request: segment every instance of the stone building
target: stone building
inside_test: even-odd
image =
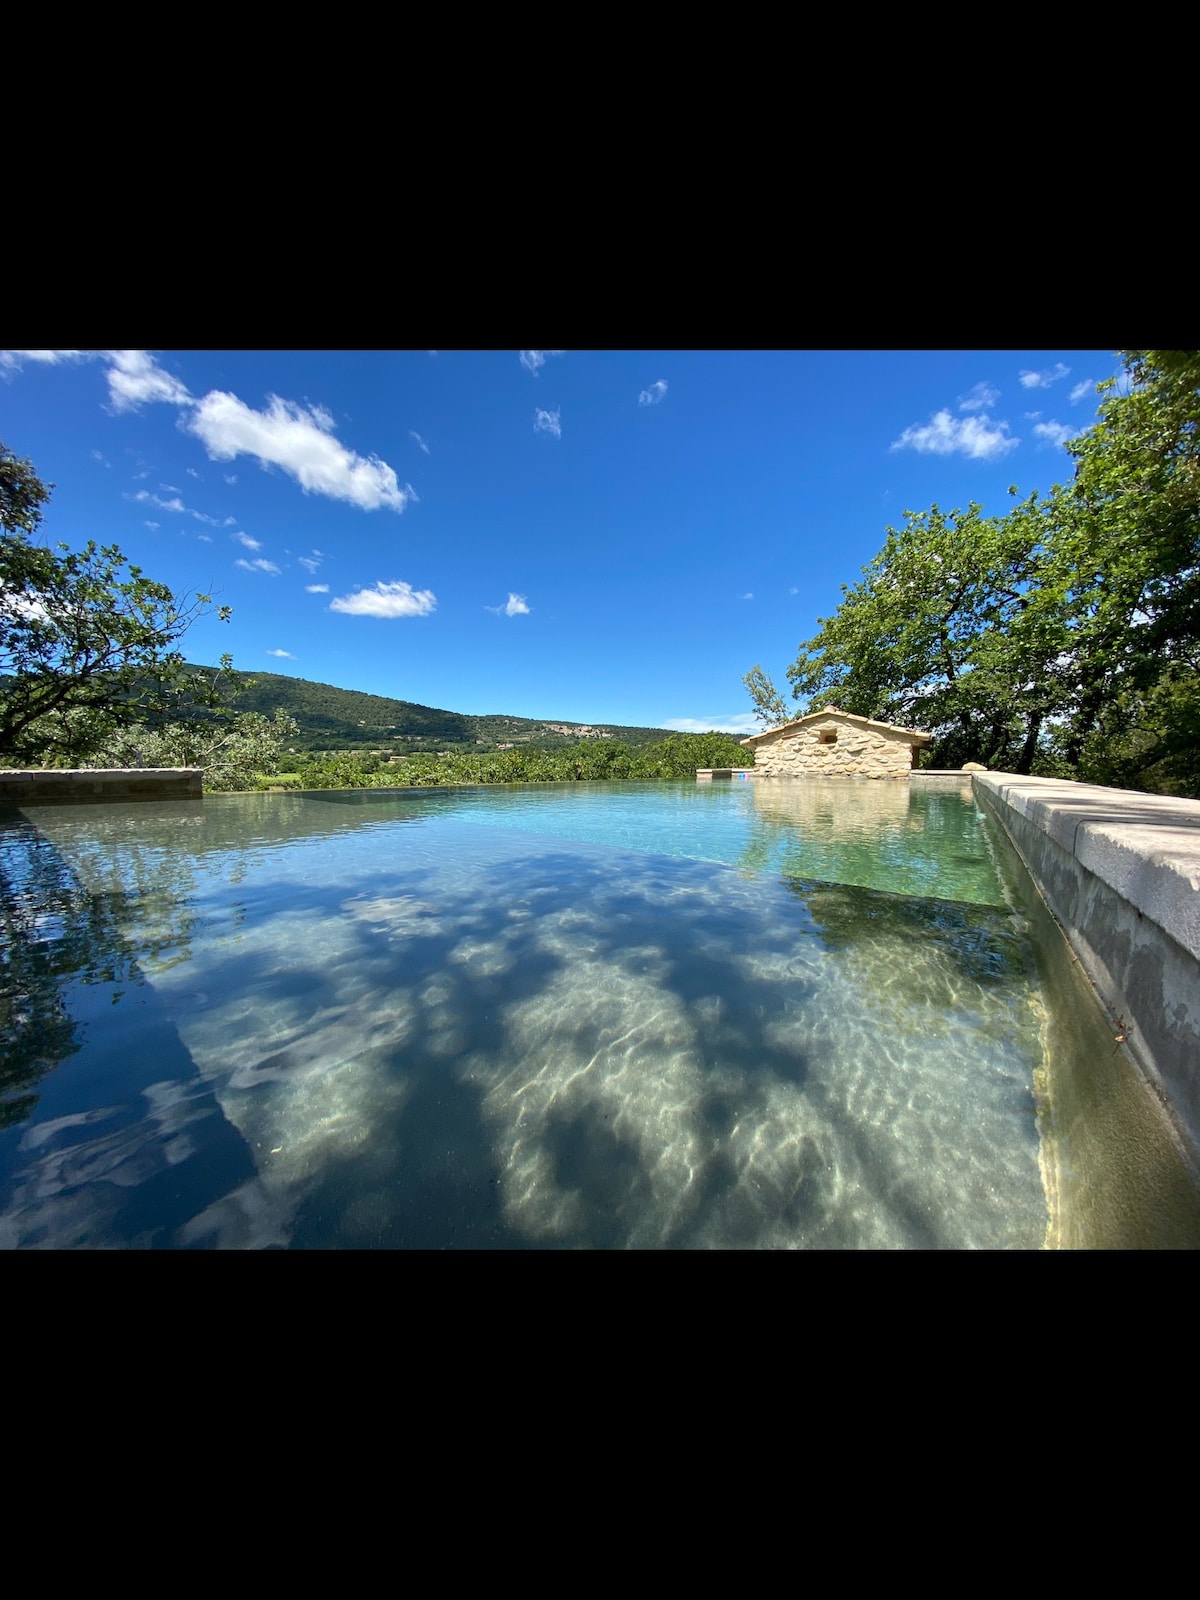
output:
[[[754,753],[754,773],[759,776],[837,777],[906,778],[916,764],[919,747],[931,742],[931,734],[890,725],[828,707],[739,742]]]

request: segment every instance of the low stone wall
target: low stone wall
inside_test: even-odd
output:
[[[1200,878],[1200,803],[1056,780],[975,773],[974,795],[1003,825],[1083,967],[1114,1019],[1114,1049],[1119,1038],[1169,1109],[1195,1160],[1200,1160]]]
[[[202,794],[202,768],[161,769],[134,768],[130,769],[0,769],[0,799],[19,804],[89,803],[176,798],[199,798]]]

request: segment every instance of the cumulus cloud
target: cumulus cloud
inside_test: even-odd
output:
[[[544,431],[549,433],[556,438],[561,438],[561,410],[549,411],[537,407],[534,416],[534,432]]]
[[[418,497],[409,485],[400,486],[394,469],[377,457],[361,457],[336,440],[332,415],[320,406],[305,407],[269,395],[266,409],[258,412],[230,393],[213,390],[199,401],[183,425],[201,439],[211,459],[230,460],[241,453],[256,457],[263,466],[277,466],[296,479],[306,492],[316,493],[370,510],[384,506],[398,513]]]
[[[230,536],[234,539],[250,550],[257,551],[262,548],[261,541],[256,540],[243,532],[235,532]]]
[[[402,581],[388,582],[380,581],[370,588],[362,588],[349,595],[335,598],[330,604],[330,610],[348,614],[391,618],[428,615],[436,609],[436,598],[430,590],[414,590],[410,584]]]
[[[560,356],[564,352],[560,350],[541,351],[537,350],[525,350],[518,353],[521,363],[531,374],[536,376],[539,370],[545,363],[548,356]]]
[[[197,479],[201,479],[201,475],[193,468],[189,466],[185,469],[187,473]]]
[[[501,606],[488,606],[483,608],[495,614],[511,616],[526,614],[530,614],[531,608],[527,605],[525,596],[510,592],[506,603]]]
[[[891,449],[912,448],[921,453],[944,455],[959,453],[971,459],[988,460],[998,459],[1017,446],[1019,441],[1008,434],[1008,422],[993,422],[984,414],[956,419],[948,410],[941,410],[933,415],[927,424],[910,426],[892,444]]]
[[[708,719],[678,718],[665,720],[661,726],[669,730],[693,733],[702,733],[712,731],[725,732],[744,737],[762,730],[752,712]]]
[[[959,409],[965,411],[986,410],[993,406],[1000,397],[1000,392],[988,381],[980,381],[966,395],[959,397]]]
[[[639,393],[638,402],[639,406],[647,406],[660,403],[667,393],[668,385],[667,381],[660,379]]]
[[[156,521],[147,520],[143,524],[152,531],[158,531],[161,525]]]
[[[315,573],[319,568],[323,560],[323,554],[318,550],[313,549],[311,556],[298,558],[298,562],[302,566],[311,574]]]
[[[261,571],[273,575],[279,575],[281,570],[277,565],[266,559],[258,558],[250,561],[240,558],[235,561],[235,566],[249,572]]]
[[[1080,429],[1070,425],[1065,425],[1055,421],[1034,424],[1033,433],[1046,444],[1062,446],[1069,440],[1079,437]]]
[[[753,600],[754,596],[753,592],[747,592],[739,597],[743,600]]]
[[[229,474],[223,474],[224,480],[227,484],[232,486],[237,484],[238,480],[237,474],[227,475]]]
[[[119,412],[135,410],[145,403],[163,402],[178,405],[189,404],[193,397],[182,382],[159,366],[150,353],[136,350],[104,351],[102,356],[109,364],[107,378],[112,408]]]
[[[201,533],[196,536],[199,541],[206,542],[212,542],[211,536],[207,534]]]
[[[283,659],[294,660],[298,658],[290,652],[283,649],[268,649],[265,653],[271,656]]]
[[[1096,385],[1095,380],[1088,378],[1077,383],[1070,391],[1069,400],[1073,404],[1091,395],[1095,395]]]
[[[330,591],[330,584],[313,584],[305,586],[306,592],[316,594],[324,594]]]
[[[1058,361],[1053,368],[1036,371],[1028,369],[1021,369],[1018,379],[1025,388],[1040,388],[1049,387],[1069,374],[1070,368]]]
[[[420,434],[414,430],[409,429],[409,435],[426,455],[430,454],[429,446]]]

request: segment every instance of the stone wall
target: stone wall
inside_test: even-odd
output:
[[[902,734],[864,726],[833,713],[806,723],[804,727],[769,735],[753,746],[756,772],[770,776],[906,778],[912,770],[912,745]]]
[[[1127,1051],[1170,1109],[1189,1147],[1191,1159],[1200,1165],[1200,802],[1090,786],[1069,781],[975,773],[974,794],[1002,823],[1084,970],[1114,1017],[1113,1048]]]
[[[135,768],[131,769],[0,769],[0,800],[21,804],[95,803],[174,798],[199,798],[202,794],[202,768],[161,769]]]

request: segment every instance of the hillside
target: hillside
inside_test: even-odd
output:
[[[603,724],[582,733],[570,731],[586,725],[554,716],[543,721],[500,714],[470,715],[269,672],[254,672],[251,685],[236,698],[233,709],[271,714],[278,708],[294,717],[302,732],[295,748],[311,752],[360,748],[410,753],[421,750],[491,750],[509,744],[545,749],[560,749],[603,735],[636,747],[666,738],[668,730]]]

